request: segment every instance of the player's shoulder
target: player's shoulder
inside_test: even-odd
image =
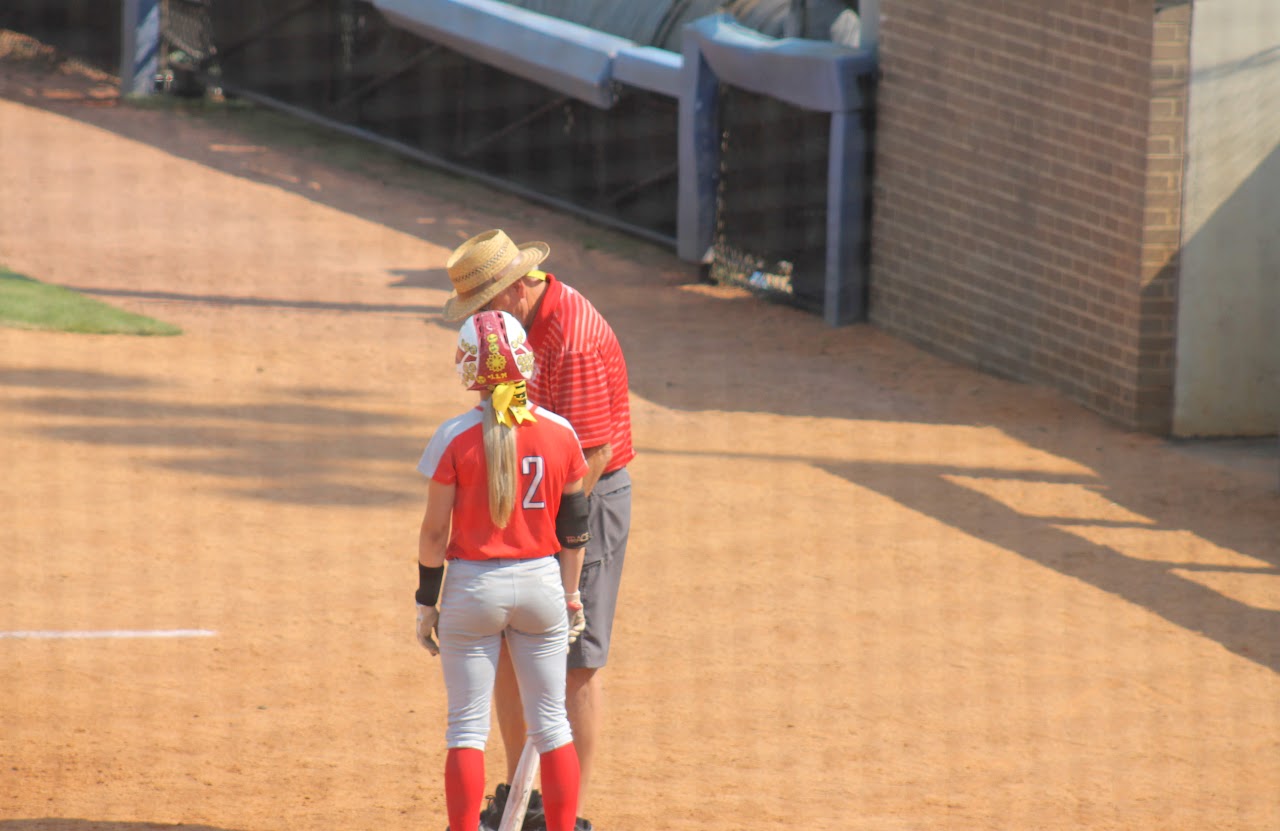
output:
[[[555,412],[540,405],[536,405],[534,410],[536,418],[546,420],[550,423],[562,428],[572,429],[567,419]]]
[[[473,408],[447,420],[438,427],[431,440],[433,444],[440,444],[447,445],[459,436],[471,429],[481,426],[483,422],[483,411],[479,408]]]
[[[433,477],[445,455],[457,440],[473,428],[479,428],[482,424],[484,414],[477,408],[445,421],[440,425],[431,437],[419,460],[418,470],[427,477]]]
[[[553,411],[537,405],[535,414],[538,419],[544,419],[550,424],[555,426],[551,429],[565,430],[576,435],[570,422],[564,417]]]

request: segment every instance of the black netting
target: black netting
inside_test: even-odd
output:
[[[624,88],[616,105],[604,111],[391,26],[372,5],[354,0],[316,0],[266,7],[248,0],[214,0],[211,16],[218,71],[224,87],[267,97],[508,182],[665,238],[675,239],[678,106],[673,98]]]
[[[748,286],[784,298],[810,309],[822,308],[825,272],[830,115],[798,109],[775,99],[722,86],[720,116],[722,132],[721,170],[717,198],[717,227],[713,248],[712,278],[719,282]]]
[[[214,56],[211,6],[215,0],[161,0],[161,43],[159,65],[164,91],[185,96],[198,96],[204,94],[205,84],[201,77],[211,66]]]
[[[162,7],[162,39],[165,45],[165,59],[170,63],[198,66],[211,60],[213,56],[211,8],[214,0],[164,0]]]
[[[1,0],[0,5],[0,27],[25,34],[99,69],[114,73],[119,71],[121,41],[122,3],[118,0]]]
[[[223,82],[296,107],[322,112],[330,101],[343,63],[343,44],[340,39],[340,14],[353,4],[339,0],[297,0],[268,4],[243,0],[215,0],[211,9],[213,40],[217,50],[217,64]]]

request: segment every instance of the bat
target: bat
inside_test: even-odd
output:
[[[540,757],[532,741],[527,739],[517,765],[500,825],[498,831],[520,831],[524,821],[534,782],[539,770]]]

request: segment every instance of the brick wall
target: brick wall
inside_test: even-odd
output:
[[[1122,424],[1146,430],[1165,431],[1170,419],[1183,104],[1173,83],[1153,98],[1153,78],[1174,81],[1186,65],[1186,40],[1173,24],[1159,28],[1151,0],[1015,0],[956,3],[949,0],[884,0],[878,101],[869,313],[872,323],[930,349],[997,374],[1053,387]],[[1186,13],[1185,5],[1160,14]]]
[[[1147,197],[1140,265],[1140,323],[1134,426],[1167,435],[1172,428],[1177,295],[1181,249],[1183,182],[1187,128],[1187,88],[1189,84],[1191,3],[1166,3],[1157,11],[1154,28],[1148,152]]]

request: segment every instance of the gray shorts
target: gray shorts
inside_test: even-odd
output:
[[[588,499],[590,540],[586,548],[580,587],[587,629],[570,648],[568,663],[570,669],[586,668],[597,669],[606,665],[610,644],[611,634],[629,535],[631,512],[631,478],[624,468],[600,478]]]

